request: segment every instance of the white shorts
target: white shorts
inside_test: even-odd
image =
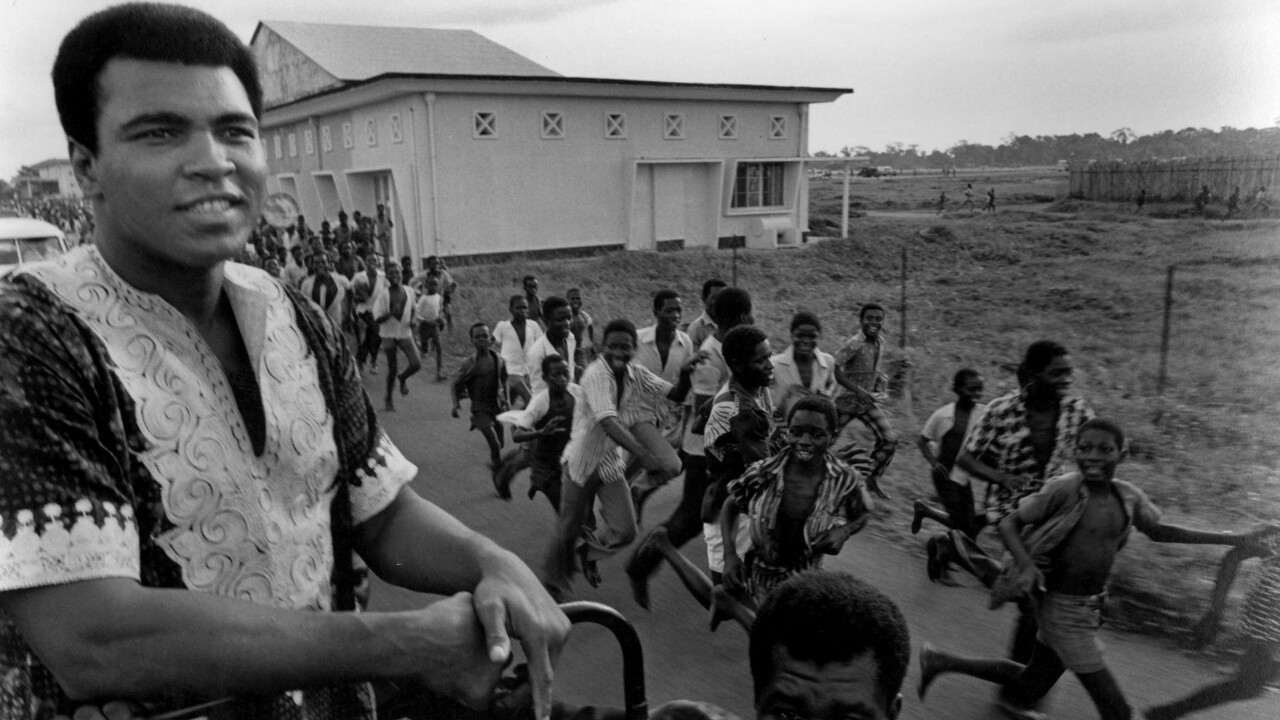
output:
[[[723,541],[721,526],[717,523],[703,523],[703,536],[706,544],[709,568],[712,572],[723,573],[724,564]],[[750,529],[745,517],[740,517],[736,530],[735,546],[739,557],[744,558],[747,551],[751,548]]]

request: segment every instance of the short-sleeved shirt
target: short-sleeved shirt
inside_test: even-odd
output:
[[[685,331],[689,336],[695,348],[701,348],[706,339],[714,336],[718,326],[703,312],[699,317],[689,323]]]
[[[416,302],[416,293],[410,286],[401,286],[406,295],[404,306],[398,315],[393,315],[378,325],[379,337],[385,339],[409,339],[413,337],[412,319]],[[373,303],[372,312],[375,319],[391,311],[391,289],[389,287],[376,297]]]
[[[840,388],[834,374],[834,356],[815,348],[812,364],[811,380],[807,386],[802,381],[799,367],[795,359],[793,346],[788,346],[783,352],[771,357],[774,373],[771,391],[775,406],[775,414],[779,417],[785,417],[789,405],[794,403],[798,398],[793,392],[789,392],[793,387],[798,386],[810,392],[833,398]]]
[[[333,291],[330,295],[327,285],[322,282],[319,275],[315,275],[308,277],[303,281],[300,289],[303,295],[319,304],[337,327],[341,327],[345,319],[347,308],[347,300],[350,284],[346,277],[339,273],[329,273],[333,281]]]
[[[619,402],[617,381],[612,369],[603,357],[590,364],[581,377],[582,396],[575,408],[571,439],[565,449],[563,458],[570,479],[580,485],[584,484],[593,472],[598,472],[603,482],[625,481],[625,467],[620,454],[621,447],[605,432],[602,421],[607,418],[615,418],[624,427],[629,427],[644,417],[644,398],[662,397],[672,390],[672,384],[632,361],[626,367],[624,388]]]
[[[637,344],[634,360],[674,385],[678,384],[682,367],[697,354],[691,339],[686,333],[677,329],[673,338],[664,364],[656,342],[657,325],[640,328],[637,332]],[[665,427],[668,421],[673,419],[677,421],[683,417],[681,410],[682,403],[668,400],[664,398],[652,404],[651,410],[659,427]]]
[[[729,380],[729,371],[723,357],[721,340],[711,335],[698,347],[705,360],[693,369],[690,378],[691,386],[688,401],[690,405],[690,420],[687,424],[683,445],[684,451],[690,455],[705,456],[705,445],[704,430],[707,418],[710,412],[710,404],[714,397]]]
[[[527,319],[524,324],[524,343],[520,342],[519,336],[511,322],[507,320],[501,321],[494,325],[493,334],[494,341],[499,344],[499,352],[506,364],[507,371],[512,375],[525,376],[529,373],[527,362],[527,352],[544,333],[537,323],[531,319]]]
[[[574,409],[583,394],[580,385],[570,383],[564,396],[553,400],[547,387],[533,394],[527,406],[521,410],[510,411],[498,419],[508,420],[518,427],[528,430],[540,430],[555,417],[561,417],[560,426],[565,432],[546,436],[541,436],[534,442],[533,459],[535,463],[548,464],[558,467],[564,449],[568,443],[572,426]]]
[[[547,356],[561,354],[552,343],[548,335],[543,334],[530,346],[526,354],[526,365],[528,369],[529,386],[531,394],[545,390],[547,386],[542,374],[542,362]],[[571,333],[565,339],[566,350],[569,356],[563,358],[568,365],[569,379],[571,383],[576,381],[577,368],[574,363],[574,355],[576,351],[576,343]]]
[[[417,321],[434,323],[441,318],[442,297],[439,293],[429,294],[424,294],[420,295],[415,306],[415,312],[417,316]]]
[[[315,305],[261,270],[227,262],[224,288],[239,323],[265,412],[265,448],[258,456],[220,363],[188,321],[160,297],[136,290],[112,271],[93,245],[85,245],[53,261],[27,267],[0,286],[0,462],[0,592],[110,577],[134,579],[144,586],[206,592],[285,609],[322,611],[332,609],[335,550],[343,512],[357,525],[384,509],[417,471],[382,433],[338,331]],[[59,704],[68,700],[7,619],[0,621],[0,676],[33,707],[37,697]],[[368,716],[364,685],[307,691],[307,704],[316,717]],[[235,714],[275,718],[303,712],[286,696],[245,701]],[[334,498],[349,497],[350,511],[341,511]]]
[[[970,411],[967,426],[963,428],[954,428],[956,403],[952,402],[940,407],[929,417],[921,431],[921,436],[929,442],[931,451],[937,460],[942,463],[952,472],[951,479],[961,484],[969,485],[969,474],[955,467],[955,461],[968,438],[980,422],[987,406],[977,402]],[[947,440],[947,435],[954,432],[959,436],[954,447],[943,447],[951,444]]]
[[[821,568],[823,554],[812,552],[813,542],[828,530],[848,524],[870,511],[871,501],[860,473],[829,454],[825,458],[825,474],[817,489],[812,511],[803,522],[802,538],[805,552],[797,557],[783,557],[779,552],[778,538],[780,513],[785,487],[785,468],[792,454],[790,447],[777,454],[749,466],[742,475],[729,483],[727,489],[728,496],[748,521],[752,543],[753,563],[784,571],[776,574],[784,577],[804,570]]]
[[[1011,491],[995,483],[989,484],[986,493],[986,506],[991,517],[999,518],[1007,514],[1018,497],[1039,489],[1045,479],[1071,471],[1080,426],[1095,415],[1083,398],[1069,397],[1061,400],[1055,434],[1055,443],[1049,461],[1039,469],[1027,413],[1025,394],[1020,391],[996,399],[989,403],[977,427],[971,432],[964,449],[974,457],[983,459],[999,470],[1023,479],[1023,486]]]
[[[774,429],[773,404],[769,387],[763,387],[753,393],[742,387],[735,379],[731,379],[714,398],[704,432],[704,442],[709,482],[707,491],[712,503],[710,507],[718,509],[727,497],[727,486],[730,481],[742,475],[746,467],[769,456],[769,441]]]
[[[883,391],[887,384],[881,377],[879,367],[884,345],[884,333],[877,336],[875,340],[868,340],[863,333],[859,332],[849,339],[834,356],[834,360],[849,381],[869,393],[878,393]]]

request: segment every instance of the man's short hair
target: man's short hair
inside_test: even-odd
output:
[[[560,307],[570,308],[570,304],[566,298],[558,296],[551,296],[544,299],[541,303],[541,308],[542,316],[548,320],[553,312]]]
[[[800,411],[816,412],[824,416],[827,422],[828,430],[834,434],[839,427],[838,412],[833,402],[825,396],[818,394],[811,394],[803,397],[798,400],[788,409],[786,419],[788,424],[796,413]]]
[[[1081,424],[1077,433],[1077,438],[1087,430],[1097,430],[1109,433],[1113,436],[1119,450],[1123,451],[1127,449],[1126,444],[1126,437],[1124,431],[1118,423],[1109,419],[1103,418],[1093,418]]]
[[[728,331],[723,341],[722,352],[725,363],[736,376],[736,368],[743,366],[750,360],[753,352],[760,343],[767,341],[767,335],[760,329],[752,325],[740,325]]]
[[[1027,347],[1022,363],[1018,367],[1017,374],[1020,384],[1024,385],[1030,382],[1033,376],[1045,370],[1055,358],[1069,354],[1064,345],[1052,340],[1038,340]]]
[[[468,337],[473,337],[475,329],[480,328],[488,329],[488,324],[483,321],[478,321],[473,323],[470,327],[468,331]]]
[[[567,361],[557,353],[550,353],[542,358],[540,365],[541,371],[544,377],[550,374],[552,366],[558,363],[567,364]]]
[[[737,324],[742,317],[749,315],[752,311],[752,303],[749,293],[744,289],[733,287],[727,287],[717,295],[710,308],[711,319],[721,328],[732,329],[732,325]]]
[[[665,288],[657,291],[653,296],[652,307],[655,314],[662,310],[667,300],[672,299],[680,299],[679,292],[669,288]]]
[[[527,275],[522,278],[522,285],[527,284],[530,280],[536,281],[538,276],[532,275]]]
[[[967,382],[972,378],[981,376],[980,372],[975,369],[966,367],[959,370],[954,375],[953,380],[952,389],[957,391]]]
[[[702,286],[701,295],[702,302],[705,302],[716,288],[723,288],[727,287],[727,283],[723,280],[717,278],[713,278],[705,281]]]
[[[861,306],[859,313],[859,320],[862,320],[867,312],[874,310],[878,310],[885,314],[886,310],[885,307],[881,304],[877,302],[868,302]]]
[[[519,301],[527,301],[526,295],[522,294],[514,294],[510,296],[508,305],[509,311],[514,308],[515,304]]]
[[[64,37],[55,60],[52,73],[56,104],[64,133],[94,154],[98,151],[97,121],[103,99],[98,80],[105,66],[114,58],[119,58],[231,69],[244,87],[255,117],[261,119],[263,102],[256,64],[249,48],[223,23],[205,12],[184,6],[138,2],[113,6],[92,14],[82,20]]]
[[[891,599],[873,586],[846,573],[810,570],[795,576],[772,589],[760,609],[750,632],[749,655],[756,701],[772,678],[775,647],[783,647],[793,659],[820,665],[851,660],[870,650],[876,661],[878,687],[886,702],[891,702],[900,692],[910,658],[909,632],[904,616]]]
[[[635,325],[630,320],[618,318],[610,321],[605,327],[601,337],[603,342],[611,332],[623,332],[629,334],[634,343],[638,341]]]
[[[800,311],[794,314],[790,325],[790,331],[793,332],[799,327],[803,325],[813,325],[820,333],[822,330],[821,323],[816,314],[808,311]]]

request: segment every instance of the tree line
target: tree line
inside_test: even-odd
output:
[[[918,144],[891,143],[878,152],[867,146],[846,146],[835,152],[819,151],[813,154],[819,157],[869,156],[868,165],[891,166],[899,169],[988,166],[1005,167],[1054,165],[1060,161],[1116,160],[1131,161],[1166,160],[1195,157],[1252,157],[1280,155],[1280,124],[1274,127],[1241,129],[1225,126],[1217,130],[1190,127],[1180,130],[1169,130],[1140,136],[1128,128],[1120,128],[1106,136],[1097,133],[1029,136],[1010,132],[996,147],[961,140],[946,150],[921,151]]]

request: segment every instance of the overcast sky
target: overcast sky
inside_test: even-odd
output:
[[[188,3],[207,8],[248,41],[259,19],[471,29],[566,76],[852,88],[855,93],[811,109],[810,151],[835,151],[846,145],[918,144],[922,151],[948,148],[960,141],[996,145],[1009,134],[1045,135],[1096,132],[1105,135],[1125,125],[1139,134],[1189,127],[1268,127],[1280,120],[1280,0],[1079,0],[1052,3],[1021,0],[773,0],[223,0]],[[85,14],[113,3],[109,0],[0,0],[0,177],[10,178],[19,166],[65,155],[48,74],[61,37]]]

